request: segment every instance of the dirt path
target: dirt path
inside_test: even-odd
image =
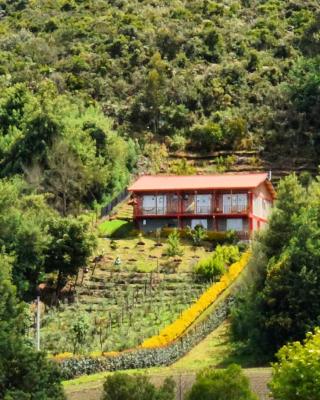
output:
[[[260,368],[262,369],[246,369],[245,372],[249,379],[252,390],[257,394],[260,400],[269,400],[267,384],[270,379],[271,373],[271,369]],[[102,392],[102,382],[96,382],[96,384],[91,387],[87,385],[80,385],[77,387],[69,387],[66,391],[68,400],[100,400]],[[186,393],[191,387],[195,379],[196,374],[194,373],[184,373],[172,375],[172,376],[176,382],[177,391],[176,392],[176,400],[183,400]],[[167,375],[151,375],[151,381],[156,385],[161,385]]]

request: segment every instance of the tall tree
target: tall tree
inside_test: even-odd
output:
[[[96,243],[95,236],[87,230],[87,224],[74,218],[69,217],[65,218],[59,218],[53,219],[50,223],[48,231],[51,238],[46,254],[45,265],[47,272],[58,272],[57,285],[57,294],[68,276],[73,276],[77,274],[80,268],[86,266],[89,258]]]
[[[61,378],[56,366],[48,360],[45,354],[41,353],[36,353],[31,347],[25,335],[26,331],[26,322],[27,318],[25,317],[26,307],[16,299],[16,290],[11,281],[11,270],[14,259],[3,253],[0,256],[0,366],[0,398],[7,400],[64,400],[65,398],[61,382]]]

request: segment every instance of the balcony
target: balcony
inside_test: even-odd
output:
[[[223,194],[174,194],[148,195],[138,197],[134,209],[134,214],[136,217],[151,216],[166,216],[171,217],[182,216],[192,216],[205,215],[209,216],[214,215],[231,215],[248,214],[249,210],[248,203],[248,198],[247,194],[231,195],[221,193]]]

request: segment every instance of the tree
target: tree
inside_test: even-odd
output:
[[[129,376],[131,375],[120,373],[116,373],[113,375],[108,376],[104,384],[104,391],[102,400],[175,400],[174,381],[170,378],[166,378],[162,386],[157,389],[150,381],[148,377],[141,375]]]
[[[285,346],[277,353],[278,362],[273,365],[272,380],[270,384],[272,395],[275,400],[315,400],[319,398],[320,388],[320,359],[319,355],[320,343],[320,331],[318,328],[313,335],[309,333],[303,343],[295,342]]]
[[[45,171],[44,180],[45,187],[53,194],[56,207],[61,212],[63,216],[67,215],[68,211],[75,210],[77,201],[81,200],[88,186],[89,182],[85,172],[84,167],[81,161],[67,143],[60,141],[54,144],[48,157],[48,169]]]
[[[55,214],[49,207],[44,196],[30,194],[27,186],[22,179],[16,178],[8,180],[0,180],[0,246],[5,248],[7,252],[15,254],[12,273],[13,281],[17,287],[19,295],[23,297],[31,295],[39,281],[44,270],[44,253],[47,247],[49,239],[47,231],[47,221]]]
[[[246,348],[263,359],[267,358],[271,359],[276,351],[288,341],[297,340],[302,340],[306,333],[319,324],[320,306],[318,295],[318,284],[320,277],[319,265],[320,261],[319,243],[320,237],[320,182],[311,183],[306,191],[297,180],[296,176],[292,175],[286,178],[280,183],[278,198],[270,219],[269,227],[258,238],[259,244],[257,248],[260,254],[254,250],[253,258],[259,261],[260,276],[251,288],[246,288],[246,294],[240,296],[235,308],[232,313],[232,330],[235,337],[246,344]]]
[[[77,274],[80,268],[85,266],[96,244],[96,239],[94,235],[87,231],[87,224],[75,218],[68,217],[66,218],[56,218],[51,220],[48,230],[48,232],[51,238],[45,257],[45,266],[47,272],[58,272],[57,285],[57,294],[68,276]]]
[[[245,377],[240,367],[236,365],[231,365],[225,370],[205,370],[198,374],[195,382],[187,396],[187,400],[226,400],[224,399],[233,400],[258,400],[257,396],[252,393],[249,386],[248,378]]]
[[[260,239],[265,247],[267,256],[270,258],[274,256],[278,256],[287,245],[294,234],[294,222],[295,218],[300,212],[307,202],[307,194],[305,189],[301,185],[296,174],[291,174],[280,181],[277,191],[277,198],[271,215],[269,219],[268,227],[264,234]]]
[[[177,256],[179,255],[180,257],[183,253],[183,251],[181,247],[180,239],[180,235],[177,229],[174,229],[173,232],[170,233],[167,240],[167,247],[165,251],[167,255],[171,257]]]
[[[14,258],[1,252],[0,257],[0,368],[0,398],[7,400],[64,400],[65,398],[61,382],[61,377],[56,365],[55,365],[47,359],[46,355],[40,352],[35,352],[31,347],[26,337],[26,308],[23,303],[18,301],[16,295],[16,289],[12,283],[11,278],[11,271]]]

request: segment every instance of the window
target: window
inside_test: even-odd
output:
[[[223,211],[224,213],[245,212],[247,211],[248,202],[247,198],[247,194],[224,194],[223,197]]]
[[[208,229],[208,223],[207,219],[192,219],[191,222],[191,228],[194,229],[197,225],[201,225],[204,229]]]
[[[239,231],[243,231],[243,219],[241,218],[233,218],[231,219],[227,219],[227,230],[233,230],[239,232]]]

